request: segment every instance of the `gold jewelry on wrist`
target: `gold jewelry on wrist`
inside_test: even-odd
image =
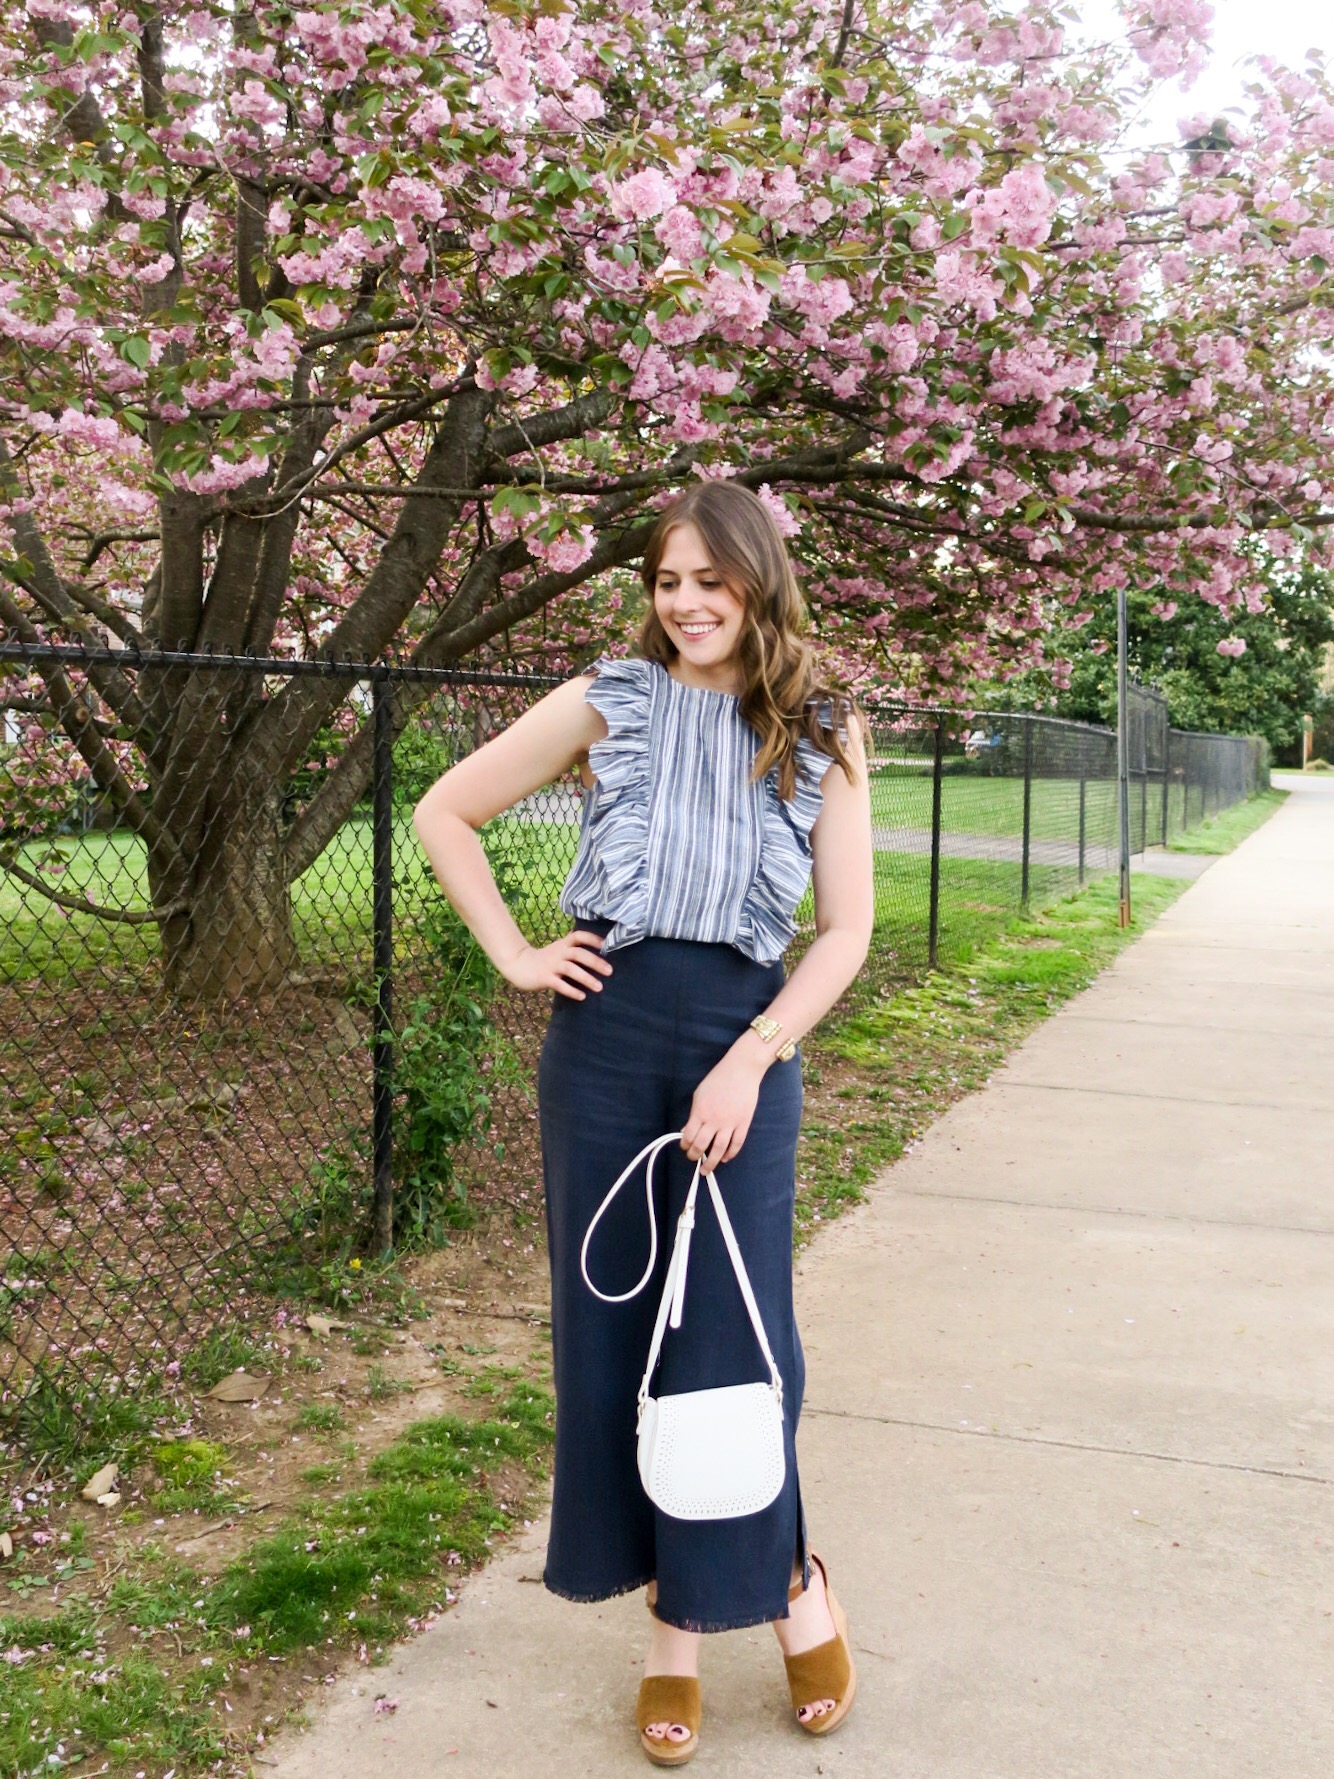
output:
[[[765,1014],[758,1014],[750,1023],[750,1028],[756,1031],[764,1043],[768,1044],[778,1037],[783,1028],[780,1022]],[[789,1040],[774,1052],[778,1061],[792,1060],[796,1050],[796,1040]]]

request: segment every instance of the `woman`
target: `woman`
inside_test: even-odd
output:
[[[446,894],[502,974],[517,987],[555,995],[538,1075],[552,1285],[557,1434],[547,1586],[570,1599],[596,1601],[646,1584],[652,1620],[637,1715],[644,1752],[659,1765],[684,1764],[698,1746],[700,1634],[773,1621],[784,1656],[798,1724],[825,1735],[844,1719],[856,1688],[844,1618],[807,1546],[793,1442],[805,1371],[792,1311],[792,1219],[802,1080],[792,1047],[836,1001],[865,960],[873,914],[869,797],[861,726],[848,700],[817,683],[800,594],[776,522],[763,501],[734,481],[694,486],[665,509],[646,549],[642,575],[651,601],[640,636],[643,660],[607,660],[543,698],[505,732],[447,773],[417,806],[416,828]],[[609,1185],[654,1136],[680,1129],[654,1184],[660,1227],[671,1229],[698,1160],[718,1177],[784,1385],[786,1477],[779,1498],[760,1513],[719,1521],[673,1520],[641,1488],[635,1461],[636,1396],[666,1272],[668,1241],[645,1291],[613,1306],[589,1292],[579,1270],[582,1238]],[[530,946],[504,906],[475,833],[479,826],[577,764],[587,790],[578,853],[560,900],[576,928],[548,946]],[[658,1391],[706,1389],[768,1377],[713,1217],[702,1206],[691,1256],[689,1312],[666,1346]],[[648,1243],[642,1199],[624,1192],[598,1227],[591,1262],[608,1297],[628,1290],[642,1272]],[[813,867],[817,936],[788,980],[780,960]]]

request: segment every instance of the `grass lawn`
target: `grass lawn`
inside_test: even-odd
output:
[[[1169,851],[1211,854],[1226,854],[1265,822],[1282,804],[1290,793],[1280,789],[1272,789],[1204,821],[1191,831],[1170,842]]]
[[[20,1581],[33,1603],[0,1613],[0,1650],[6,1651],[0,1729],[0,1775],[29,1775],[70,1769],[129,1775],[248,1772],[250,1751],[275,1721],[264,1705],[282,1702],[281,1683],[312,1668],[321,1675],[348,1650],[365,1662],[382,1659],[392,1641],[448,1605],[450,1581],[485,1559],[494,1538],[513,1526],[545,1469],[552,1432],[552,1398],[534,1382],[488,1379],[483,1369],[471,1396],[495,1397],[488,1414],[423,1416],[361,1465],[351,1456],[307,1468],[303,1495],[281,1519],[213,1575],[201,1571],[195,1545],[184,1558],[153,1538],[128,1546],[98,1577],[85,1519],[75,1519],[50,1553],[28,1546]],[[198,1440],[144,1447],[139,1456],[165,1474],[172,1452],[199,1447],[203,1505],[216,1511],[204,1471],[230,1462],[226,1448]],[[310,1412],[295,1424],[320,1432]],[[352,1487],[329,1488],[344,1473]]]
[[[1020,836],[1023,828],[1023,780],[995,776],[947,773],[942,780],[942,830],[950,834]],[[929,769],[911,773],[882,768],[872,775],[872,816],[876,827],[931,829],[932,780]],[[1031,833],[1034,839],[1078,839],[1079,780],[1075,778],[1035,778],[1031,785]],[[1085,821],[1088,840],[1112,843],[1116,822],[1115,785],[1099,780],[1085,784]]]

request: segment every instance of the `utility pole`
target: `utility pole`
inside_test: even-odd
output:
[[[1118,591],[1117,608],[1117,760],[1119,851],[1119,926],[1126,929],[1131,923],[1129,799],[1128,669],[1127,608],[1127,592],[1123,582]]]

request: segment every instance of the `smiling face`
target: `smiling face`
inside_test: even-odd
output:
[[[713,568],[698,530],[689,523],[675,526],[668,534],[657,569],[653,592],[655,612],[669,640],[678,652],[681,680],[708,688],[735,691],[739,667],[739,646],[744,620],[744,599],[725,584]]]

